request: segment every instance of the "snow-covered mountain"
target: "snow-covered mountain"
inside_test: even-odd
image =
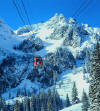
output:
[[[81,99],[83,88],[86,89],[87,94],[89,85],[84,79],[83,81],[83,72],[82,68],[85,60],[87,51],[91,52],[94,46],[97,41],[100,41],[100,29],[98,28],[93,28],[89,26],[86,24],[80,24],[74,19],[72,18],[66,19],[63,14],[55,14],[54,17],[53,17],[46,22],[37,24],[31,25],[32,29],[30,29],[30,26],[24,26],[15,31],[12,31],[7,24],[0,20],[0,42],[1,40],[0,47],[0,92],[5,99],[9,99],[9,94],[11,94],[12,98],[16,97],[17,92],[20,88],[22,94],[25,88],[29,93],[33,93],[35,90],[37,93],[40,88],[46,88],[44,89],[52,88],[53,84],[53,76],[54,74],[58,75],[58,77],[56,85],[56,89],[58,90],[59,94],[64,101],[67,93],[69,94],[71,100],[71,90],[73,82],[74,81],[76,81],[77,86],[79,93],[79,98]],[[42,69],[34,69],[33,62],[33,57],[37,55],[40,55],[43,59],[43,65]],[[75,65],[77,70],[75,76],[72,71],[72,70]],[[63,85],[59,89],[59,85],[61,81],[63,81]],[[72,109],[67,111],[75,111],[73,108]],[[7,102],[12,102],[8,100],[7,100]],[[81,104],[77,105],[81,107]],[[77,106],[76,104],[75,109]]]
[[[1,63],[2,58],[6,57],[8,54],[9,53],[14,53],[13,46],[19,43],[20,42],[18,38],[17,37],[19,36],[15,35],[15,34],[12,30],[4,21],[0,19],[0,61]]]

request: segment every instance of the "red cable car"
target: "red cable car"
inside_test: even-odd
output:
[[[34,67],[37,68],[41,68],[43,64],[42,57],[38,56],[34,57]]]

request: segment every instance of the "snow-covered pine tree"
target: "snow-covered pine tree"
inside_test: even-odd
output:
[[[16,102],[14,106],[14,111],[20,111],[20,106],[18,100],[16,100]]]
[[[23,105],[22,101],[19,105],[20,107],[20,111],[23,111]]]
[[[29,98],[26,96],[23,102],[24,110],[25,111],[29,111],[30,106],[29,103]]]
[[[3,108],[4,110],[8,110],[6,109],[7,105],[6,107],[6,102],[3,98],[2,100]]]
[[[40,94],[36,95],[36,111],[40,111],[41,110],[41,106],[42,102],[40,99],[40,95],[38,95]]]
[[[52,98],[51,98],[53,102],[52,106],[53,104],[53,110],[55,111],[59,111],[62,107],[62,102],[58,93],[57,90],[56,91],[54,86],[52,94]],[[49,99],[49,98],[48,97],[48,99]]]
[[[53,107],[52,100],[50,99],[48,99],[47,104],[47,111],[53,111]]]
[[[46,106],[46,110],[48,106],[47,105],[47,101],[50,99],[53,103],[53,95],[50,89],[48,89],[47,93]]]
[[[57,111],[57,106],[56,97],[56,93],[55,86],[54,86],[52,94],[52,101],[51,99],[52,103],[52,106],[53,110]]]
[[[85,81],[86,77],[86,72],[85,65],[83,65],[83,78]]]
[[[73,74],[76,74],[77,73],[76,66],[74,64],[72,71]]]
[[[46,111],[45,107],[42,103],[41,110],[42,111]]]
[[[72,103],[73,105],[79,103],[78,92],[76,87],[76,83],[74,82],[73,81],[72,93]]]
[[[56,81],[58,80],[58,76],[57,71],[53,71],[53,84],[56,85]]]
[[[25,100],[22,101],[22,105],[23,109],[22,107],[23,111],[25,111],[26,107],[25,104]]]
[[[89,91],[90,101],[90,111],[100,111],[100,43],[97,43],[94,49],[91,59],[91,74],[90,72],[91,79]]]
[[[5,100],[1,97],[0,98],[0,109],[6,110],[6,104]]]
[[[40,106],[41,108],[43,104],[46,104],[46,95],[43,89],[40,94]]]
[[[35,95],[34,97],[33,93],[30,100],[30,111],[35,111],[36,105]]]
[[[2,107],[0,111],[4,111],[4,109]]]
[[[9,111],[10,111],[10,105],[9,102],[6,106],[6,107],[8,110]]]
[[[89,76],[91,67],[90,60],[90,54],[91,54],[89,50],[87,48],[86,52],[85,65],[84,63],[83,70],[83,79],[86,80],[87,83],[89,83]]]
[[[69,107],[71,105],[70,102],[68,94],[66,96],[65,107]]]
[[[57,111],[59,111],[61,109],[62,105],[62,103],[60,102],[62,102],[58,93],[56,89],[55,94],[56,103]]]
[[[0,111],[5,111],[2,107]]]
[[[59,102],[60,106],[60,110],[64,109],[63,108],[63,103],[61,98],[60,100],[60,104]]]
[[[52,90],[48,89],[47,94],[47,98],[51,98],[51,91]]]
[[[85,68],[87,73],[90,73],[90,54],[89,50],[86,50],[86,54],[85,63]]]
[[[89,106],[90,108],[89,99],[85,91],[83,89],[82,100],[82,104],[81,108],[82,106],[82,111],[88,111]]]
[[[56,98],[54,96],[53,101],[52,106],[53,104],[52,108],[53,106],[53,111],[58,111],[57,107]]]
[[[2,97],[0,95],[0,109],[1,109],[3,104],[2,103]]]
[[[26,99],[26,111],[30,111],[29,108],[30,110],[30,106],[29,103],[30,105],[29,101],[30,102],[28,97],[26,97],[25,101]]]
[[[10,105],[10,111],[14,111],[14,105]]]

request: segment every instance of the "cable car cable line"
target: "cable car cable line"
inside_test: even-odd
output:
[[[15,8],[16,8],[17,12],[24,26],[25,26],[25,27],[28,31],[31,31],[26,26],[24,19],[23,19],[22,13],[20,11],[19,3],[17,2],[17,0],[16,0],[16,2],[14,0],[11,0]],[[17,3],[16,2],[17,2]]]
[[[21,0],[22,5],[27,18],[29,24],[32,30],[31,24],[27,11],[24,3],[23,0]]]
[[[22,8],[20,4],[20,1],[19,0],[15,0],[18,8],[19,8],[20,13],[24,19],[24,16]]]
[[[13,0],[11,0],[18,13],[19,16],[23,24],[24,26],[25,24],[25,22],[23,18],[17,5],[15,1]]]
[[[90,1],[92,0],[89,0],[85,6],[81,9],[77,15],[78,18],[81,14],[82,13],[87,9],[92,2]]]
[[[72,16],[73,18],[83,6],[86,2],[85,0],[80,4],[80,7],[76,10]]]
[[[81,3],[80,7],[75,11],[75,13],[71,16],[74,17],[78,18],[80,15],[80,14],[84,12],[92,2],[90,1],[92,0],[86,1],[85,0]]]
[[[19,4],[18,1],[19,0],[16,0],[16,3],[15,0],[11,0],[13,4],[16,9],[19,16],[25,28],[30,32],[30,31],[26,25],[24,20],[24,16],[23,15],[21,10],[20,12],[21,8]]]

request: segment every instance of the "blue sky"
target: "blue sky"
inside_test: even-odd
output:
[[[71,17],[73,14],[78,8],[83,1],[90,1],[88,0],[23,0],[25,4],[27,11],[32,25],[33,24],[38,23],[42,21],[46,21],[52,17],[53,17],[55,13],[63,13],[66,18]],[[15,7],[13,5],[11,1],[13,0],[0,0],[0,18],[1,18],[13,29],[17,29],[18,27],[23,26],[23,24],[19,17]],[[90,26],[95,27],[100,27],[100,13],[99,15],[100,7],[100,0],[91,0],[91,4],[89,6],[86,10],[82,10],[81,14],[77,19],[78,22],[83,23],[89,24]],[[27,21],[25,16],[24,14],[24,18],[26,22],[27,25]],[[16,0],[19,1],[20,3],[20,0]],[[21,8],[20,10],[22,10]]]

